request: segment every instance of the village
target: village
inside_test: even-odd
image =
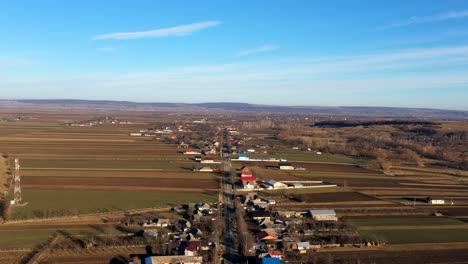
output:
[[[409,176],[389,173],[373,166],[380,159],[331,153],[327,139],[322,147],[284,139],[274,123],[309,122],[309,117],[276,116],[258,123],[255,116],[231,118],[197,115],[190,118],[180,117],[175,121],[168,121],[168,116],[163,115],[158,123],[149,118],[104,118],[93,126],[73,126],[61,123],[50,125],[51,136],[62,130],[62,144],[53,136],[46,150],[42,142],[49,139],[38,132],[40,140],[23,144],[36,154],[12,155],[23,148],[10,143],[10,154],[2,156],[11,176],[11,189],[15,195],[7,200],[13,215],[0,226],[4,241],[2,245],[21,258],[50,263],[66,262],[71,259],[109,261],[113,264],[184,263],[357,263],[373,263],[366,253],[381,254],[377,262],[400,258],[395,251],[403,246],[412,252],[403,258],[421,257],[428,252],[427,247],[419,248],[422,242],[439,247],[437,253],[461,252],[465,244],[465,219],[463,211],[467,205],[462,185],[436,183],[443,178],[426,183],[419,175]],[[6,231],[10,227],[31,235],[32,239],[9,239]],[[42,200],[52,194],[57,195],[54,201]],[[53,225],[63,227],[56,231],[50,231]],[[44,193],[38,199],[33,196],[35,192]],[[73,149],[69,147],[71,139],[76,142]],[[439,232],[447,232],[451,236],[441,236]],[[51,202],[57,205],[50,209]],[[33,122],[30,129],[36,129]]]

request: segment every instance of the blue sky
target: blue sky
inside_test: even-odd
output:
[[[6,1],[0,0],[0,99],[51,98],[128,100],[143,102],[216,102],[222,101],[286,105],[363,106],[390,106],[456,109],[468,110],[468,1],[416,1],[205,1]]]

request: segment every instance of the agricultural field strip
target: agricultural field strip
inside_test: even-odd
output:
[[[88,139],[66,138],[37,138],[32,137],[28,138],[22,137],[0,137],[0,142],[34,142],[41,141],[45,142],[49,141],[54,142],[120,142],[127,143],[134,142],[134,140],[114,139]]]
[[[167,187],[147,187],[125,186],[101,186],[79,185],[60,185],[62,186],[57,185],[53,186],[49,185],[28,185],[22,188],[28,190],[80,190],[87,191],[85,190],[96,191],[141,191],[152,191],[187,192],[194,193],[192,192],[214,191],[218,191],[220,188],[202,188],[204,189],[196,188],[189,188]]]
[[[113,178],[153,178],[158,179],[162,178],[173,179],[184,179],[191,180],[189,179],[204,180],[211,180],[220,179],[219,175],[212,173],[202,173],[165,171],[150,171],[149,173],[145,173],[149,171],[109,171],[105,170],[89,171],[69,170],[57,171],[49,170],[51,171],[37,170],[27,170],[22,173],[23,177],[90,177]]]

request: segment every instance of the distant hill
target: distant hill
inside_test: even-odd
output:
[[[210,110],[217,109],[227,111],[262,113],[313,114],[324,116],[374,117],[387,118],[445,119],[450,120],[468,120],[468,111],[446,110],[438,109],[416,108],[380,107],[364,107],[360,106],[346,107],[297,106],[286,106],[262,105],[243,103],[222,102],[200,103],[191,104],[185,103],[143,103],[127,101],[97,100],[52,99],[48,100],[5,100],[0,102],[5,102],[16,103],[18,107],[22,105],[48,107],[46,106],[66,108],[66,107],[77,108],[77,107],[115,109],[122,110],[129,109],[146,110],[166,108],[182,110],[186,109],[197,110]]]

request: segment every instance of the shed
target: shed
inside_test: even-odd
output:
[[[309,213],[312,218],[317,221],[337,221],[336,212],[333,210],[309,210]]]

